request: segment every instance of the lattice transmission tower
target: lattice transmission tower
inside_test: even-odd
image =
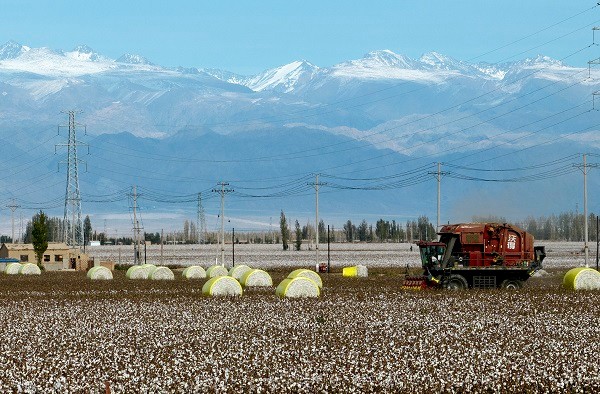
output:
[[[65,144],[56,144],[55,149],[59,146],[67,146],[67,162],[60,162],[67,164],[67,176],[64,209],[64,230],[63,241],[72,248],[83,246],[84,241],[83,232],[81,200],[78,176],[78,163],[86,163],[77,157],[77,145],[90,146],[77,140],[76,131],[76,126],[82,126],[85,133],[85,126],[75,123],[75,115],[77,111],[62,112],[67,113],[69,117],[69,125],[59,126],[59,135],[61,128],[68,127],[68,142]]]

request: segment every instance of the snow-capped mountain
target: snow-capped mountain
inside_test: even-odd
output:
[[[600,89],[600,73],[593,69],[589,79],[587,68],[574,67],[544,56],[502,64],[468,63],[433,51],[415,59],[386,50],[373,51],[360,58],[323,68],[302,59],[249,76],[192,65],[170,68],[150,63],[144,56],[127,54],[113,61],[83,44],[68,52],[46,48],[31,48],[11,41],[0,47],[0,139],[0,154],[15,159],[8,167],[18,168],[54,155],[54,141],[34,150],[66,119],[61,111],[78,108],[77,122],[85,124],[97,147],[91,165],[102,169],[96,173],[97,179],[87,186],[98,194],[117,189],[118,183],[139,182],[154,186],[156,173],[168,181],[182,177],[189,183],[197,179],[250,179],[266,174],[274,178],[305,172],[318,172],[325,168],[343,168],[346,175],[374,168],[368,175],[378,176],[381,170],[402,167],[399,163],[486,158],[502,153],[504,168],[522,151],[526,152],[519,159],[569,153],[600,148],[600,142],[590,136],[597,132],[596,111],[590,111],[592,94]],[[361,209],[351,196],[339,204],[346,209]],[[18,179],[39,176],[37,167],[15,175]],[[18,183],[7,176],[0,180],[0,187],[8,190]],[[381,209],[394,205],[394,197],[382,197]],[[55,173],[58,158],[45,166]],[[424,189],[418,192],[425,196],[432,190]],[[150,168],[154,173],[139,176]]]

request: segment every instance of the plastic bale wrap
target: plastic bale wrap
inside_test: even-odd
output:
[[[357,277],[358,275],[356,266],[353,266],[349,267],[344,267],[342,271],[343,278],[344,277]]]
[[[31,263],[27,263],[22,265],[19,271],[19,274],[24,275],[41,275],[41,271],[39,267],[35,264]]]
[[[577,290],[600,290],[600,273],[592,268],[578,267],[570,270],[566,273],[563,279],[563,286],[568,289]]]
[[[312,280],[306,277],[299,276],[294,278],[286,278],[276,287],[276,295],[282,298],[315,298],[320,296],[320,291],[318,285]]]
[[[241,279],[240,282],[243,287],[269,287],[273,285],[272,279],[270,275],[266,271],[258,269],[251,269],[244,274]]]
[[[298,269],[293,271],[289,274],[287,278],[292,279],[300,276],[301,277],[306,277],[310,279],[315,283],[317,284],[319,288],[322,288],[323,284],[322,285],[322,280],[318,273],[314,271],[307,269]]]
[[[111,271],[107,268],[102,266],[97,266],[90,269],[87,274],[87,277],[92,280],[111,280],[113,279],[113,275]]]
[[[358,265],[356,266],[357,272],[357,276],[360,277],[368,277],[368,270],[366,266],[362,265]]]
[[[239,265],[233,267],[229,270],[228,275],[238,280],[239,281],[241,281],[241,279],[247,272],[251,270],[250,266],[244,265]]]
[[[174,280],[174,274],[170,268],[163,266],[157,266],[151,273],[149,277],[149,279],[154,280]]]
[[[22,265],[21,263],[8,263],[5,269],[5,273],[11,275],[18,275]]]
[[[218,265],[216,265],[209,267],[206,271],[206,273],[208,278],[212,278],[220,276],[225,276],[229,275],[227,269],[222,266]]]
[[[126,273],[126,278],[134,280],[145,279],[149,278],[147,276],[146,270],[141,266],[136,265],[129,268]]]
[[[197,266],[192,266],[185,268],[182,274],[183,277],[187,279],[199,279],[206,278],[207,274],[203,267]]]
[[[202,289],[203,295],[208,296],[241,296],[243,292],[242,287],[238,281],[234,278],[229,276],[218,276],[210,279],[205,283]]]

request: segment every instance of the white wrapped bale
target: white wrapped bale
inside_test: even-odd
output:
[[[244,274],[241,279],[240,282],[243,287],[269,287],[273,285],[272,279],[270,275],[265,271],[258,269],[251,269]]]
[[[199,279],[206,278],[206,272],[203,267],[197,266],[192,266],[185,268],[182,274],[183,277],[187,279]]]
[[[242,288],[240,284],[235,278],[228,276],[218,276],[210,279],[203,285],[202,291],[203,295],[208,296],[241,296],[243,292]]]
[[[305,277],[310,279],[315,283],[317,284],[319,288],[323,288],[322,280],[318,273],[314,271],[307,269],[298,269],[293,271],[289,274],[287,278],[292,279],[298,277]]]
[[[362,265],[358,265],[356,266],[357,270],[357,277],[368,277],[368,269],[366,266]]]
[[[113,275],[111,271],[107,268],[102,266],[97,266],[90,269],[87,274],[87,277],[92,280],[111,280],[113,279]]]
[[[18,275],[22,265],[21,263],[8,263],[5,269],[5,273],[11,275]]]
[[[174,274],[170,268],[163,266],[158,266],[153,269],[149,277],[149,279],[154,280],[174,280]]]
[[[276,287],[276,295],[283,298],[315,298],[320,296],[319,286],[315,282],[308,278],[303,276],[296,276],[298,277],[285,279]]]
[[[41,271],[39,267],[35,264],[31,263],[27,263],[22,265],[19,271],[19,274],[24,275],[41,275]]]
[[[220,276],[225,276],[229,275],[227,269],[222,266],[218,265],[216,265],[209,267],[206,271],[206,273],[208,278],[212,278]]]
[[[142,266],[136,265],[129,268],[126,273],[126,278],[134,280],[147,279],[147,275],[146,270]]]
[[[233,267],[229,270],[228,275],[234,278],[239,281],[241,281],[241,279],[247,272],[251,270],[250,266],[244,265],[239,265]]]
[[[599,272],[591,268],[579,267],[569,270],[565,275],[563,281],[563,286],[569,289],[576,290],[600,290],[600,272]]]

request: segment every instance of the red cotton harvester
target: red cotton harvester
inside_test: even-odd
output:
[[[406,277],[402,287],[408,289],[443,288],[449,289],[490,288],[520,289],[527,279],[542,267],[542,262],[546,255],[544,246],[534,246],[534,237],[516,226],[504,223],[463,223],[443,226],[439,233],[440,237],[438,242],[419,241],[420,254],[424,273],[420,276]]]

